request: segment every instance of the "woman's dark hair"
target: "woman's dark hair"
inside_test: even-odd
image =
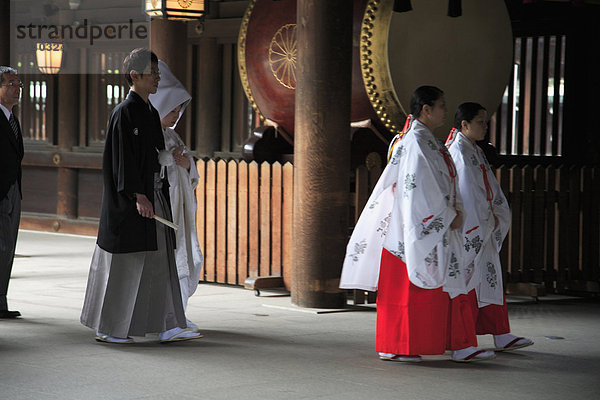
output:
[[[472,102],[466,102],[459,105],[455,114],[454,121],[454,128],[461,130],[462,128],[462,120],[467,121],[469,124],[476,117],[480,110],[487,111],[481,104]]]
[[[125,73],[127,82],[131,88],[133,84],[130,74],[131,71],[135,71],[139,73],[143,73],[147,66],[153,63],[158,63],[158,59],[156,55],[150,50],[146,48],[136,48],[124,59],[123,64],[123,70]]]
[[[410,111],[412,115],[416,118],[420,117],[423,106],[426,105],[433,106],[436,100],[440,99],[444,94],[442,90],[436,87],[432,86],[419,86],[414,92],[411,98],[410,103]]]

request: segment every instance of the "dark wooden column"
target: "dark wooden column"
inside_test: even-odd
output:
[[[345,298],[338,286],[348,236],[349,177],[350,155],[350,122],[352,27],[352,5],[345,0],[297,0],[297,46],[298,54],[296,74],[295,122],[294,187],[292,303],[303,307],[332,308],[344,307]]]
[[[196,138],[196,144],[195,148],[199,156],[205,156],[212,157],[214,152],[220,150],[221,130],[222,73],[222,54],[221,47],[215,38],[201,38],[198,42],[196,60],[198,73],[196,87],[196,96],[192,101],[196,124],[196,132],[193,132]]]
[[[158,57],[166,63],[174,74],[181,82],[185,82],[186,64],[187,35],[186,24],[180,21],[174,21],[163,19],[152,19],[151,24],[151,38],[150,45],[151,49]]]
[[[185,85],[186,81],[187,51],[187,28],[185,23],[180,21],[174,21],[163,19],[152,19],[151,24],[151,32],[150,48],[157,56],[167,64],[177,79]],[[182,138],[185,138],[185,118],[182,118],[177,125],[176,130]],[[187,88],[188,92],[191,92],[191,88]]]
[[[78,170],[73,168],[60,167],[60,162],[65,152],[71,152],[73,146],[77,145],[78,132],[79,98],[79,75],[75,74],[59,74],[57,88],[58,92],[58,111],[57,115],[58,119],[57,130],[59,152],[55,155],[54,160],[59,164],[57,183],[57,217],[77,218],[78,204]],[[72,54],[65,53],[67,59],[64,60],[65,63],[72,63],[77,62],[77,57]]]
[[[10,48],[11,44],[10,29],[10,0],[0,0],[0,38],[3,38],[0,44],[0,65],[5,66],[10,66]]]

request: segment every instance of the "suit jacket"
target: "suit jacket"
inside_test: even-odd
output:
[[[23,141],[21,135],[16,139],[9,122],[4,113],[0,109],[0,200],[5,197],[11,185],[18,181],[21,190],[21,178],[22,174],[21,163],[24,153]]]

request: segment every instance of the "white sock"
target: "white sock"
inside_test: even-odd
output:
[[[495,347],[498,348],[502,348],[512,341],[518,337],[507,332],[507,334],[495,335],[494,334],[494,339]],[[524,338],[514,343],[514,345],[526,343],[529,339]]]
[[[113,337],[106,334],[100,333],[101,332],[96,332],[96,336],[100,337],[115,343],[118,343],[129,342],[133,340],[129,337],[125,338]]]
[[[455,360],[462,360],[469,356],[470,355],[478,351],[483,350],[476,347],[471,346],[463,349],[455,350],[452,353],[452,358]],[[479,354],[476,358],[484,357],[488,357],[492,355],[494,353],[491,351],[486,351],[484,352]]]
[[[186,319],[187,327],[187,328],[192,329],[199,329],[198,325],[197,325],[188,319]]]
[[[177,327],[176,327],[169,330],[159,333],[159,340],[165,340],[169,339],[178,334],[184,331],[184,329]]]

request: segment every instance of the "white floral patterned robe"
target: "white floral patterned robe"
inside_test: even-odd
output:
[[[458,131],[453,142],[449,145],[449,151],[453,158],[457,169],[459,180],[459,188],[465,209],[468,210],[462,231],[464,239],[464,262],[467,268],[467,290],[476,289],[479,307],[483,307],[490,304],[503,304],[503,286],[499,252],[510,225],[510,211],[508,203],[501,188],[494,175],[481,149]],[[494,214],[498,220],[498,226],[494,229],[495,223]]]
[[[450,175],[456,171],[447,150],[426,126],[415,120],[406,134],[395,146],[389,162],[384,170],[359,219],[347,247],[340,284],[340,288],[377,291],[382,247],[406,262],[408,278],[414,285],[426,289],[442,288],[452,297],[467,293],[461,257],[462,253],[461,229],[450,230],[450,224],[462,208],[456,180]]]

